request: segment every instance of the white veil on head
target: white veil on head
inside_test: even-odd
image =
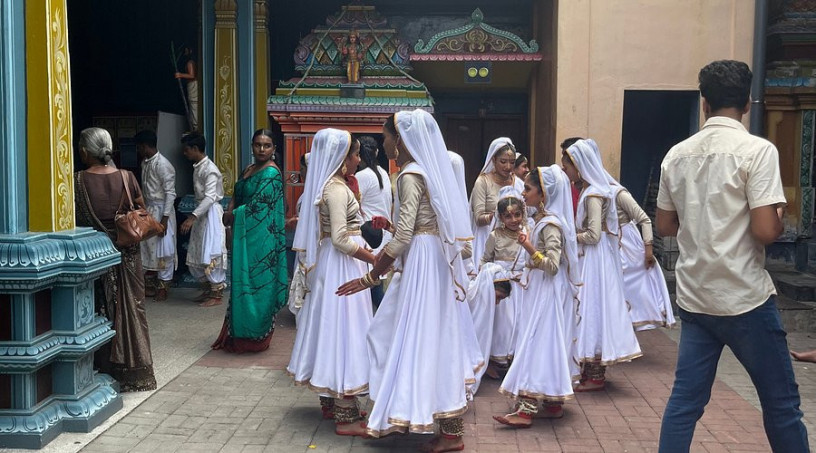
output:
[[[573,218],[573,211],[571,185],[568,177],[558,164],[547,167],[540,167],[536,169],[539,173],[541,189],[547,198],[545,206],[546,213],[557,218],[562,229],[563,237],[563,252],[567,259],[568,265],[569,278],[572,283],[577,285],[580,281],[578,258],[578,251],[576,230]]]
[[[481,173],[487,174],[492,172],[496,169],[493,163],[493,158],[498,151],[508,145],[511,147],[515,157],[516,153],[516,149],[510,138],[506,137],[500,137],[493,140],[490,145],[488,151]]]
[[[585,207],[585,199],[589,196],[599,196],[607,199],[608,206],[607,215],[605,221],[608,231],[613,234],[617,234],[619,229],[615,197],[617,192],[612,186],[608,178],[611,178],[606,171],[603,166],[598,147],[593,139],[584,139],[578,141],[569,147],[566,152],[579,172],[582,179],[588,183],[590,187],[585,187],[581,194],[576,215],[576,224],[582,224],[586,214]]]
[[[303,202],[293,243],[293,250],[302,252],[302,264],[307,270],[315,265],[320,236],[319,204],[322,198],[324,188],[331,177],[337,173],[350,150],[351,142],[351,135],[347,131],[329,128],[318,130],[313,139],[309,159],[308,170],[302,197]]]
[[[463,246],[464,241],[472,239],[469,206],[465,203],[466,197],[462,192],[464,188],[450,182],[457,181],[445,143],[438,125],[434,118],[425,110],[417,109],[412,111],[402,111],[395,114],[395,124],[399,135],[419,169],[424,179],[431,203],[437,218],[440,235],[445,245],[448,264],[452,262]]]
[[[606,177],[607,181],[612,188],[616,196],[622,190],[626,190],[624,186],[621,185],[619,181],[614,178],[603,166],[603,161],[600,152],[599,148],[596,146],[594,149],[597,155],[598,160],[601,164],[604,170]]]
[[[462,192],[466,197],[464,201],[467,204],[466,184],[465,167],[463,158],[457,153],[453,151],[447,150],[452,167],[457,180],[457,184]]]

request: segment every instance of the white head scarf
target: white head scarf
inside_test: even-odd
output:
[[[457,180],[457,184],[464,195],[467,197],[466,190],[466,185],[465,170],[464,161],[462,157],[457,153],[448,149],[449,158],[455,175]],[[464,202],[467,203],[467,198],[465,198]]]
[[[617,181],[604,167],[604,171],[608,183],[612,188],[616,198],[618,194],[622,190],[626,190],[626,188],[619,183],[621,182]],[[601,164],[603,166],[603,160],[598,149],[597,145],[594,149],[596,152],[598,160]]]
[[[435,119],[425,110],[418,109],[411,111],[402,111],[395,114],[395,123],[398,133],[413,159],[424,179],[431,203],[437,218],[440,235],[445,245],[445,251],[448,263],[452,262],[463,246],[464,241],[471,240],[473,235],[470,225],[470,214],[468,205],[463,201],[467,199],[458,184],[450,184],[456,179],[442,134]]]
[[[483,168],[482,167],[481,173],[485,173],[485,174],[493,172],[495,169],[493,162],[493,158],[498,151],[500,149],[508,145],[509,145],[515,156],[516,151],[511,139],[507,137],[500,137],[493,140],[490,145]]]
[[[566,151],[579,172],[582,179],[588,183],[590,187],[585,187],[582,191],[578,206],[575,224],[583,224],[586,214],[585,201],[588,196],[599,196],[607,199],[608,206],[607,215],[605,221],[608,231],[613,234],[617,234],[619,229],[615,198],[617,193],[608,180],[608,175],[603,166],[597,144],[591,139],[584,139],[578,141],[569,147]]]
[[[314,137],[309,155],[309,166],[302,196],[303,202],[293,243],[293,250],[302,252],[301,257],[301,263],[307,271],[315,265],[320,237],[319,204],[322,198],[324,188],[331,177],[335,175],[340,168],[350,149],[351,143],[350,132],[329,128],[318,130]]]
[[[576,286],[580,281],[576,229],[574,224],[571,186],[568,177],[558,164],[547,167],[540,167],[536,169],[539,173],[541,189],[547,196],[545,208],[547,214],[557,218],[563,233],[564,253],[567,259],[568,264],[569,280]]]

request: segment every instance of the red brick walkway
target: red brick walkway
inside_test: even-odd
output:
[[[509,406],[508,400],[497,393],[499,382],[486,379],[465,417],[467,433],[465,439],[467,451],[490,452],[652,452],[656,451],[662,413],[671,390],[677,345],[660,330],[638,333],[644,354],[642,358],[610,368],[607,373],[608,386],[606,391],[579,395],[565,405],[565,418],[558,420],[536,420],[532,429],[515,430],[499,425],[492,420],[492,415],[507,413]],[[705,452],[770,451],[764,432],[760,412],[730,388],[718,380],[714,385],[711,401],[696,429],[692,451]],[[213,350],[197,362],[195,366],[228,368],[265,368],[281,370],[286,366],[294,339],[294,318],[287,313],[281,315],[270,350],[261,354],[236,356]],[[358,445],[380,450],[412,446],[417,441],[397,438],[367,441]]]

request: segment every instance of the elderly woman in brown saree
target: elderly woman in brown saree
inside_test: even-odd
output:
[[[120,264],[110,268],[106,274],[97,281],[95,291],[96,309],[112,321],[116,334],[112,341],[100,349],[95,356],[95,367],[119,381],[121,392],[152,390],[156,387],[146,314],[144,307],[144,283],[139,244],[118,248],[122,255],[122,260]],[[114,217],[120,206],[126,204],[125,182],[136,206],[144,207],[141,190],[133,174],[128,171],[119,171],[111,164],[112,144],[110,134],[102,128],[89,128],[82,131],[79,139],[80,157],[88,169],[75,174],[75,200],[77,213],[77,226],[90,227],[107,234],[115,243],[116,237]]]

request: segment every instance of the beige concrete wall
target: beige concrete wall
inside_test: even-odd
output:
[[[566,137],[579,136],[595,138],[601,148],[607,168],[614,176],[619,173],[624,93],[627,89],[648,90],[696,90],[698,70],[709,62],[720,59],[737,59],[751,64],[754,12],[754,2],[750,0],[559,0],[557,5],[556,132],[554,148]]]

